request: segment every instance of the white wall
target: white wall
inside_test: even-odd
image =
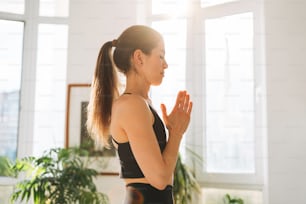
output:
[[[146,10],[143,8],[145,4],[143,0],[101,0],[97,1],[79,0],[70,0],[70,7],[69,34],[68,58],[67,83],[90,83],[94,72],[95,65],[99,50],[102,46],[104,42],[112,40],[118,37],[123,30],[127,27],[134,24],[145,24],[145,19],[142,14]],[[124,184],[118,176],[100,176],[96,181],[97,186],[100,191],[108,194],[113,204],[121,203],[124,196]]]
[[[99,50],[106,41],[110,41],[118,37],[124,29],[133,24],[143,24],[145,20],[138,11],[140,8],[143,12],[144,3],[143,0],[101,0],[97,1],[77,0],[79,1],[71,0],[70,3],[69,37],[68,60],[68,64],[67,79],[68,83],[90,83],[92,78]]]
[[[265,27],[266,33],[266,56],[267,78],[268,140],[268,182],[269,204],[286,204],[290,203],[301,204],[306,202],[306,119],[306,25],[305,21],[306,17],[306,1],[296,0],[298,1],[280,0],[275,1],[269,0],[265,0],[265,11],[266,23]]]

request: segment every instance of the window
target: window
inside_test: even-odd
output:
[[[206,100],[205,107],[206,119],[204,125],[207,145],[206,152],[206,168],[207,172],[222,173],[255,173],[255,145],[254,141],[255,120],[254,107],[255,97],[254,92],[253,39],[253,17],[252,13],[243,13],[214,19],[206,19],[205,24],[205,84]]]
[[[158,31],[163,35],[165,44],[165,58],[168,64],[168,67],[165,72],[165,76],[161,85],[151,88],[151,96],[153,99],[153,104],[157,111],[161,116],[160,105],[163,102],[166,106],[168,111],[171,111],[175,101],[178,91],[186,89],[185,69],[186,61],[186,36],[187,22],[185,17],[178,16],[178,9],[179,7],[184,14],[184,9],[187,1],[179,0],[181,1],[162,0],[157,1],[152,1],[152,27]],[[181,151],[184,152],[185,150],[182,145]],[[168,14],[167,16],[163,16],[163,14]],[[161,14],[162,16],[158,15]]]
[[[152,97],[154,98],[155,106],[158,107],[160,103],[165,103],[169,107],[173,106],[174,100],[176,99],[176,95],[177,91],[185,89],[185,80],[186,48],[186,33],[181,31],[186,31],[186,20],[182,19],[173,19],[171,20],[166,20],[156,21],[152,22],[152,27],[159,31],[163,35],[165,43],[165,57],[168,64],[168,67],[165,72],[165,76],[163,82],[160,86],[152,87]],[[178,26],[172,27],[170,26],[174,24]],[[174,83],[177,86],[173,86]]]
[[[24,14],[25,2],[25,0],[17,0],[11,1],[13,0],[1,0],[0,3],[0,12],[5,12],[19,14]]]
[[[13,160],[16,159],[17,153],[18,125],[19,121],[20,93],[22,66],[23,31],[24,27],[23,22],[4,20],[0,20],[0,136],[0,154],[8,157]]]
[[[207,7],[212,6],[223,4],[225,3],[237,1],[238,0],[201,0],[201,7],[203,8]]]
[[[40,154],[45,150],[53,147],[64,146],[64,129],[66,77],[66,66],[68,35],[68,0],[45,0],[29,1],[19,0],[9,1],[5,0],[0,2],[0,117],[1,122],[0,129],[1,138],[0,147],[0,155],[5,155],[14,160],[17,156],[22,157],[28,155],[36,155]]]
[[[197,31],[201,34],[199,38],[199,43],[203,48],[200,54],[202,71],[201,78],[205,80],[201,83],[200,100],[198,101],[201,105],[202,115],[195,113],[196,117],[196,126],[203,138],[196,138],[195,141],[200,142],[201,146],[198,151],[203,157],[204,163],[198,166],[197,170],[199,177],[203,182],[208,184],[215,183],[237,185],[247,185],[259,188],[263,183],[263,179],[262,152],[261,151],[264,134],[260,128],[264,126],[264,103],[263,99],[257,98],[259,90],[264,90],[263,78],[264,74],[262,67],[255,63],[260,60],[260,53],[263,49],[256,33],[260,33],[259,20],[259,8],[253,4],[247,4],[243,1],[236,1],[199,9],[199,17],[201,24]]]
[[[197,178],[203,186],[203,201],[208,203],[213,202],[220,198],[220,192],[228,192],[234,188],[242,195],[247,195],[249,203],[262,203],[263,177],[263,159],[262,151],[265,134],[265,117],[265,103],[264,98],[260,96],[265,88],[263,66],[257,62],[262,62],[263,51],[262,40],[258,33],[262,33],[261,23],[262,7],[254,1],[236,0],[222,0],[218,1],[200,0],[172,1],[166,0],[152,1],[150,20],[153,27],[160,31],[165,37],[166,48],[167,52],[166,58],[170,62],[165,74],[169,74],[169,78],[165,78],[161,87],[151,89],[153,97],[162,99],[169,98],[169,102],[173,102],[174,96],[168,97],[172,93],[181,88],[187,88],[191,94],[194,105],[193,113],[189,131],[186,133],[183,150],[187,147],[202,157],[203,162],[191,156],[185,151],[188,163],[196,170]],[[168,52],[167,46],[171,47]]]
[[[187,0],[154,0],[151,5],[152,7],[152,13],[153,15],[164,14],[170,14],[170,16],[177,14],[185,13],[186,12],[187,4]]]
[[[45,24],[39,24],[38,30],[38,34],[36,74],[35,104],[34,125],[34,137],[35,145],[33,149],[33,155],[39,155],[43,151],[53,146],[54,147],[63,146],[63,135],[65,115],[63,114],[65,105],[63,100],[66,96],[66,86],[67,42],[67,37],[68,29],[67,25]]]
[[[40,16],[59,17],[68,17],[69,7],[69,0],[40,0],[40,4],[39,13]]]

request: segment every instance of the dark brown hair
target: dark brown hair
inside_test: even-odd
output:
[[[124,74],[128,73],[132,67],[131,62],[131,58],[135,50],[139,49],[148,56],[162,39],[161,35],[156,31],[149,27],[140,25],[135,25],[128,28],[115,40],[106,42],[100,50],[97,61],[92,83],[91,98],[88,107],[88,118],[87,125],[88,129],[94,137],[97,142],[108,146],[109,136],[109,127],[111,120],[111,113],[113,101],[119,94],[117,72],[114,66],[116,66],[118,70]],[[113,60],[112,59],[112,47],[114,47]]]

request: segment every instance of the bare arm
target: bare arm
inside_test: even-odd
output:
[[[182,91],[178,93],[175,105],[172,111],[168,116],[165,104],[161,104],[161,108],[163,116],[163,119],[169,132],[169,139],[166,147],[163,153],[163,157],[165,162],[171,171],[171,175],[173,173],[176,165],[178,154],[179,147],[182,137],[186,130],[188,126],[190,121],[190,117],[192,109],[192,103],[189,95],[186,91]]]
[[[171,180],[177,159],[179,146],[183,135],[187,128],[190,120],[190,115],[192,107],[192,104],[189,99],[189,95],[184,91],[178,93],[176,103],[173,109],[168,116],[165,105],[161,105],[164,120],[169,132],[169,139],[165,149],[161,154],[152,125],[153,121],[152,113],[144,100],[136,96],[130,96],[117,112],[120,113],[119,121],[120,125],[126,134],[130,143],[134,155],[145,177],[151,185],[159,189],[163,189]]]

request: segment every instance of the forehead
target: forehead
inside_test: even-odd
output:
[[[153,51],[158,52],[160,52],[165,53],[165,49],[164,42],[163,41],[159,41],[157,45],[153,50]]]

